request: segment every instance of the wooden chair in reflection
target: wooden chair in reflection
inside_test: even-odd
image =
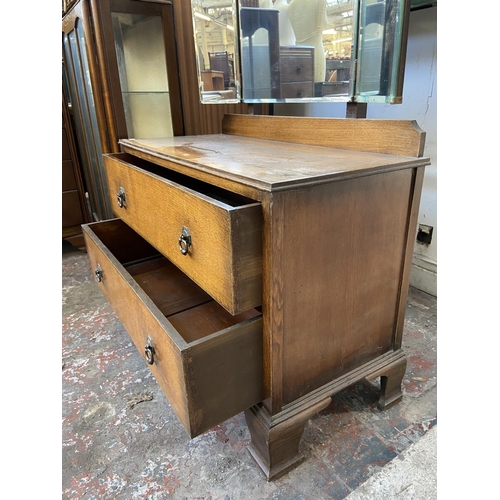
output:
[[[227,51],[223,52],[217,52],[213,53],[209,52],[210,69],[214,71],[222,71],[224,74],[224,84],[225,90],[235,86],[234,73],[234,64],[233,60],[229,55]]]

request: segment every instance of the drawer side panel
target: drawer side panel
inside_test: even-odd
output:
[[[156,354],[154,365],[149,365],[152,372],[185,428],[189,429],[189,418],[187,408],[187,396],[185,388],[185,376],[181,356],[180,348],[170,337],[165,330],[165,325],[160,323],[151,310],[151,303],[147,305],[147,298],[127,272],[113,257],[88,226],[84,225],[83,230],[88,254],[92,269],[95,270],[99,264],[104,274],[99,286],[106,297],[143,358],[145,359],[144,350],[149,335],[153,340]],[[168,379],[162,374],[168,374]]]
[[[189,374],[189,403],[191,410],[191,437],[195,437],[223,421],[258,403],[264,398],[263,383],[263,365],[262,316],[246,321],[228,329],[223,334],[201,343],[195,344],[187,350],[186,370]]]
[[[284,322],[283,377],[284,405],[291,402],[393,349],[398,303],[401,288],[413,171],[409,169],[343,181],[287,193],[284,209],[283,266],[283,300]]]
[[[233,293],[235,309],[239,311],[246,311],[262,303],[262,207],[260,204],[248,207],[243,210],[238,209],[231,212],[231,246],[233,254],[232,259],[234,263],[234,272],[235,278],[233,282],[234,289]]]

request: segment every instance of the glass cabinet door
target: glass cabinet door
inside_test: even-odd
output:
[[[68,106],[71,110],[77,139],[83,177],[85,182],[93,217],[96,221],[112,217],[112,211],[110,201],[107,195],[107,184],[102,156],[103,150],[103,138],[100,123],[104,120],[99,88],[92,76],[90,65],[93,51],[89,54],[88,47],[92,47],[88,19],[87,5],[83,3],[76,6],[70,15],[63,21],[62,43],[63,55],[63,82],[67,90]]]
[[[101,0],[97,3],[102,25],[103,41],[109,78],[111,104],[118,138],[140,138],[169,137],[183,134],[175,43],[172,5],[128,0]]]
[[[165,49],[163,41],[161,18],[157,16],[151,16],[127,13],[112,12],[113,29],[121,90],[128,137],[133,138],[164,137],[170,137],[174,135],[170,105]]]
[[[237,7],[236,0],[192,0],[191,3],[198,78],[198,85],[201,103],[231,103],[240,102],[241,80],[239,66],[239,41],[237,29]]]
[[[78,0],[65,15],[62,21],[63,81],[67,87],[74,121],[83,174],[93,215],[97,221],[114,216],[109,198],[102,154],[120,151],[119,139],[180,135],[184,133],[182,116],[174,30],[173,9],[170,2],[164,3],[124,0]]]

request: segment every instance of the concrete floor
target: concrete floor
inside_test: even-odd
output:
[[[377,384],[365,382],[354,385],[334,396],[331,405],[308,421],[300,447],[306,458],[304,462],[283,477],[268,483],[246,449],[250,438],[243,414],[239,414],[195,439],[190,440],[159,387],[95,282],[85,253],[63,242],[62,261],[62,499],[166,499],[209,500],[266,499],[295,500],[342,499],[357,500],[390,498],[431,500],[436,497],[436,457],[437,405],[436,298],[411,288],[408,302],[403,346],[408,358],[408,368],[403,382],[404,400],[385,411],[377,409]]]

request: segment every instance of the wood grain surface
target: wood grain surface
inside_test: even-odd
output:
[[[281,351],[274,355],[283,359],[283,403],[288,404],[334,379],[343,375],[393,348],[401,274],[405,260],[407,225],[412,183],[412,170],[402,170],[287,192],[284,204],[283,235],[282,256],[283,347]]]
[[[262,139],[329,147],[354,151],[362,151],[418,157],[423,155],[423,151],[425,140],[425,132],[417,125],[416,121],[402,120],[358,119],[354,120],[330,118],[225,115],[223,122],[223,134],[242,136]]]
[[[253,202],[240,206],[233,206],[134,166],[130,156],[105,156],[105,164],[110,193],[118,193],[121,187],[125,191],[126,205],[121,208],[115,202],[115,213],[177,266],[232,314],[236,314],[261,304],[262,247],[261,242],[261,205]],[[180,253],[179,238],[185,226],[189,231],[193,240],[186,256]],[[228,198],[227,203],[234,202]]]
[[[98,263],[103,271],[103,278],[99,286],[128,333],[141,356],[145,360],[144,350],[148,337],[152,338],[155,347],[156,357],[154,365],[148,365],[183,425],[188,429],[190,428],[188,406],[188,400],[183,363],[181,353],[188,345],[169,323],[153,302],[136,283],[115,257],[109,251],[106,246],[95,234],[92,228],[101,223],[95,223],[83,226],[85,240],[92,270],[96,270]],[[126,224],[114,222],[115,232],[119,231]]]
[[[202,173],[213,174],[212,182],[223,187],[226,180],[263,191],[274,191],[356,177],[390,169],[394,170],[429,164],[428,159],[375,152],[355,151],[331,147],[264,140],[255,138],[225,135],[126,140],[119,141],[125,151],[134,154],[140,153],[143,158],[153,162],[164,160],[177,164],[171,167],[199,179]]]

